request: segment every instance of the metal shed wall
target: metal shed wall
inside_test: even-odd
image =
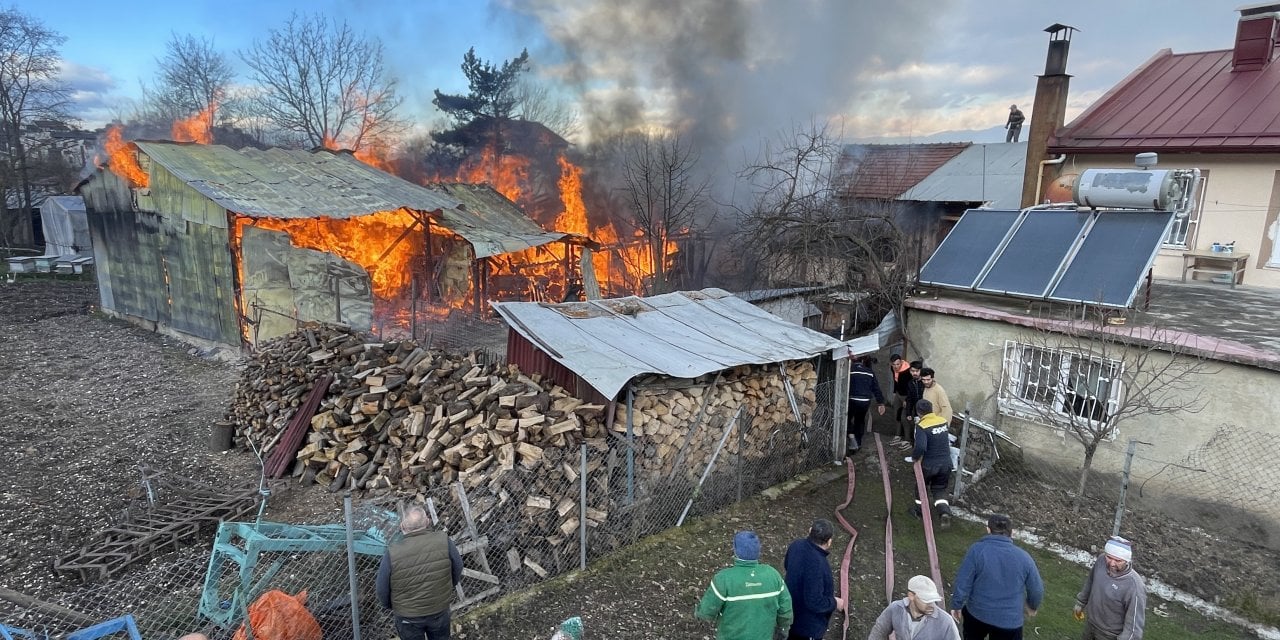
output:
[[[159,166],[151,166],[150,195],[140,195],[139,210],[134,212],[131,191],[126,183],[109,171],[102,171],[80,188],[88,211],[90,232],[96,251],[96,270],[103,308],[123,316],[145,320],[190,336],[226,344],[240,344],[240,331],[234,303],[234,282],[225,212]]]

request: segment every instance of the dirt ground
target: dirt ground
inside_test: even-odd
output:
[[[20,279],[0,286],[0,440],[4,444],[5,470],[0,479],[0,585],[37,597],[67,586],[50,571],[55,556],[71,551],[106,524],[122,509],[129,494],[140,486],[140,464],[217,486],[241,485],[257,478],[256,459],[242,453],[210,454],[208,427],[224,413],[238,375],[236,365],[202,359],[187,345],[92,312],[99,296],[93,280]]]

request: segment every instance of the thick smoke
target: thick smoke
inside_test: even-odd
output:
[[[511,8],[537,21],[545,34],[562,48],[567,57],[567,77],[579,91],[587,130],[594,140],[619,131],[655,125],[680,132],[700,153],[709,166],[731,171],[754,153],[762,139],[799,122],[819,121],[850,112],[859,103],[859,75],[871,69],[892,69],[915,58],[929,39],[939,37],[934,24],[950,3],[933,0],[899,0],[892,3],[826,0],[508,0]]]

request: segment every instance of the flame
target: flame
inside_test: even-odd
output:
[[[488,146],[477,155],[467,159],[457,173],[456,181],[468,183],[486,183],[514,202],[519,202],[529,180],[529,160],[520,156],[499,153],[494,147]]]
[[[370,143],[363,146],[354,152],[355,158],[370,166],[388,173],[395,173],[394,168],[391,162],[391,147],[380,139],[375,139]]]
[[[194,142],[200,144],[212,144],[212,125],[213,115],[218,103],[213,102],[205,109],[184,120],[175,121],[171,128],[171,137],[174,141],[183,142]]]
[[[110,170],[128,182],[131,186],[146,188],[149,184],[149,178],[140,165],[136,153],[123,138],[122,125],[116,124],[108,127],[106,140],[104,146],[108,156],[108,166]]]
[[[388,300],[400,297],[409,289],[414,258],[424,255],[425,247],[424,234],[421,229],[412,229],[418,222],[408,210],[400,209],[344,219],[327,218],[285,219],[236,217],[237,238],[241,237],[245,226],[254,226],[288,233],[292,246],[330,252],[344,259],[359,265],[369,273],[374,294],[381,299]]]

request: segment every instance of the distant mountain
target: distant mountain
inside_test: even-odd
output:
[[[923,136],[888,136],[856,138],[851,142],[866,144],[896,144],[919,143],[965,142],[982,143],[1001,143],[1005,141],[1006,130],[1002,126],[981,130],[963,130],[945,131]],[[1021,140],[1024,140],[1029,131],[1029,121],[1023,125]]]

